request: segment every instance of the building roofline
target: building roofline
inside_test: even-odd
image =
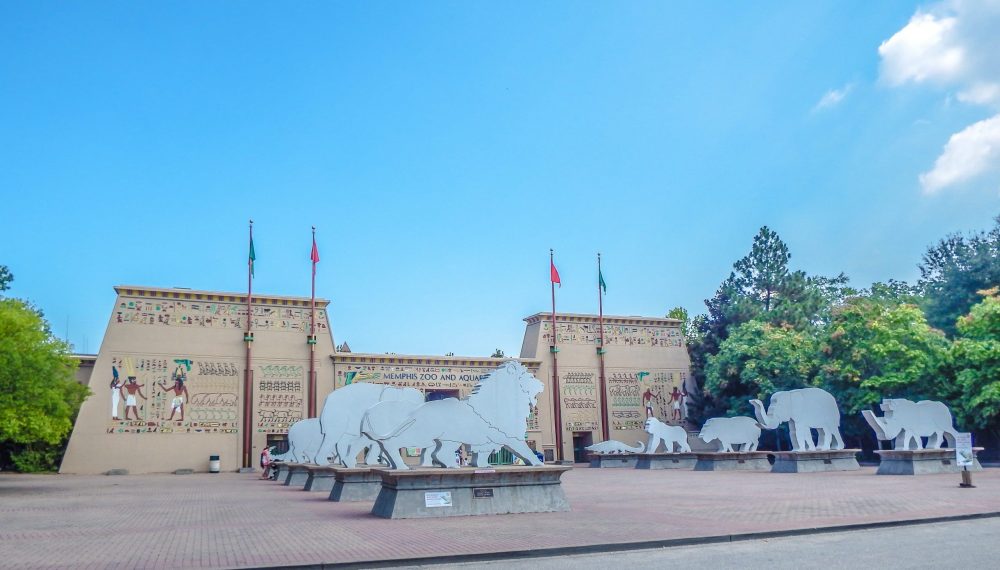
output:
[[[378,364],[392,364],[397,363],[443,365],[459,366],[464,365],[498,365],[509,360],[515,360],[529,366],[540,366],[543,360],[539,359],[502,357],[504,358],[459,356],[388,354],[361,353],[336,353],[330,355],[331,360],[343,362]]]
[[[605,324],[624,325],[658,325],[662,326],[671,325],[679,325],[683,323],[680,319],[669,318],[634,316],[604,315],[603,320]],[[587,314],[565,313],[556,312],[556,320],[562,322],[571,322],[596,323],[600,317],[596,314]],[[530,325],[543,320],[551,320],[552,312],[540,312],[522,319]]]
[[[241,293],[199,290],[183,288],[163,288],[146,286],[124,285],[114,285],[115,294],[121,295],[169,299],[214,302],[235,302],[246,303],[246,293]],[[268,304],[279,305],[308,306],[312,300],[308,297],[274,295],[262,293],[258,294],[254,293],[253,298],[253,304]],[[327,299],[317,298],[316,303],[318,308],[324,308],[331,302]]]

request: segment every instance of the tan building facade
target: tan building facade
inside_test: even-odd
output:
[[[82,405],[59,472],[66,473],[98,473],[120,468],[133,473],[174,471],[187,468],[206,471],[210,455],[219,455],[223,470],[235,470],[243,464],[243,438],[249,429],[253,458],[266,445],[269,434],[285,434],[292,423],[307,416],[308,376],[311,345],[316,347],[316,392],[326,394],[332,389],[331,363],[326,356],[332,352],[333,343],[326,315],[327,300],[317,300],[315,346],[308,343],[312,315],[310,298],[253,296],[250,391],[245,390],[247,354],[245,335],[247,316],[246,295],[176,289],[118,286],[116,301],[88,384],[93,393]],[[250,396],[249,426],[245,420],[245,397]]]
[[[644,423],[649,414],[669,423],[681,424],[685,411],[685,382],[689,374],[690,362],[678,319],[605,316],[556,313],[555,317],[557,334],[553,339],[551,313],[540,313],[524,319],[527,325],[521,351],[521,357],[538,359],[542,362],[538,377],[551,387],[554,367],[558,373],[562,458],[582,461],[585,456],[584,447],[608,438],[634,445],[636,441],[645,441]],[[552,390],[546,389],[543,422],[549,429],[551,444],[555,447],[555,407]]]
[[[245,294],[121,286],[89,382],[93,394],[82,406],[61,467],[62,473],[97,473],[126,468],[130,473],[169,472],[179,469],[207,470],[210,456],[219,455],[223,470],[235,470],[247,463],[255,466],[262,447],[280,442],[292,424],[309,416],[309,399],[314,396],[317,412],[329,392],[358,381],[419,388],[428,400],[467,396],[478,380],[503,362],[503,358],[349,353],[336,351],[325,300],[316,300],[314,343],[308,341],[313,312],[309,298],[262,295],[251,298],[252,340],[247,342],[247,300]],[[613,439],[630,442],[646,438],[641,426],[648,414],[677,423],[688,366],[687,352],[676,319],[604,316],[604,350],[601,354],[599,319],[593,315],[557,314],[556,353],[552,352],[551,314],[528,316],[520,360],[546,385],[529,417],[526,440],[549,460],[558,458],[556,426],[559,418],[563,460],[580,459],[582,446],[602,440],[605,428]],[[553,357],[558,370],[559,412],[555,409]],[[310,383],[310,354],[315,372]],[[247,375],[247,345],[251,345]]]

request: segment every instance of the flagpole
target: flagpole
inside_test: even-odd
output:
[[[312,263],[311,311],[311,315],[310,336],[308,340],[310,347],[310,359],[308,395],[309,399],[308,406],[308,417],[312,418],[316,417],[316,380],[315,359],[316,337],[316,309],[315,292],[316,270],[316,240],[315,236],[316,228],[312,225],[312,241],[313,247],[310,256]]]
[[[553,373],[553,394],[554,410],[555,428],[556,462],[562,462],[563,458],[563,440],[559,381],[557,367],[557,354],[558,350],[557,341],[556,315],[555,294],[555,282],[550,276],[552,307],[551,319],[552,323],[552,343],[550,347],[550,352],[552,357]],[[554,265],[554,251],[550,248],[550,270]]]
[[[251,459],[252,437],[252,392],[253,384],[252,361],[252,343],[253,339],[252,326],[252,290],[253,268],[253,223],[252,218],[249,222],[248,284],[247,307],[247,319],[244,340],[246,347],[246,359],[243,406],[244,410],[243,419],[243,468],[252,468],[253,464]]]
[[[607,393],[605,369],[605,346],[603,314],[603,277],[601,271],[601,255],[599,251],[597,257],[598,262],[599,278],[598,288],[599,298],[599,331],[600,345],[597,350],[599,358],[600,404],[601,402],[601,420],[603,441],[611,440],[607,401]]]

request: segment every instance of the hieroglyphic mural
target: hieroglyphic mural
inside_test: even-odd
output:
[[[275,433],[287,433],[290,426],[304,417],[307,385],[305,368],[301,365],[284,363],[261,363],[255,369],[256,395],[256,427],[258,432]]]
[[[598,384],[597,373],[589,369],[570,369],[561,370],[559,382],[560,387],[563,423],[566,430],[573,431],[591,431],[599,429],[599,419]]]
[[[641,430],[647,417],[655,417],[667,423],[679,423],[684,419],[685,401],[686,393],[683,388],[687,372],[679,370],[634,370],[616,369],[607,369],[606,376],[608,387],[608,405],[612,430]]]
[[[123,298],[116,307],[113,323],[127,325],[152,325],[242,329],[246,328],[247,306],[239,303],[209,302],[169,299],[161,299]],[[309,308],[295,307],[281,307],[254,305],[253,310],[253,330],[281,330],[308,333],[312,314]],[[325,310],[317,309],[317,332],[324,331],[327,327]]]
[[[169,356],[113,355],[107,394],[110,405],[106,433],[235,433],[238,428],[238,399],[240,370],[236,362],[216,360],[200,360],[185,356]],[[93,382],[96,390],[100,390],[101,383]]]
[[[637,325],[631,326],[604,324],[605,346],[645,346],[666,348],[682,346],[683,342],[679,327],[653,326],[643,326]],[[558,332],[557,340],[559,345],[570,344],[581,344],[596,345],[600,344],[600,325],[596,323],[557,322]],[[551,344],[552,332],[551,322],[544,321],[540,323],[542,337],[546,344]]]

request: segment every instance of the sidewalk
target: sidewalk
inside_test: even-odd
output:
[[[973,476],[977,489],[960,489],[958,474],[911,477],[875,476],[873,467],[857,472],[817,474],[736,473],[578,468],[564,475],[564,486],[573,510],[567,513],[448,518],[432,520],[385,520],[369,516],[370,504],[343,504],[327,502],[325,493],[310,493],[259,479],[253,474],[112,476],[0,475],[0,559],[4,568],[218,568],[389,560],[690,538],[939,517],[1000,511],[1000,470],[988,469]]]

